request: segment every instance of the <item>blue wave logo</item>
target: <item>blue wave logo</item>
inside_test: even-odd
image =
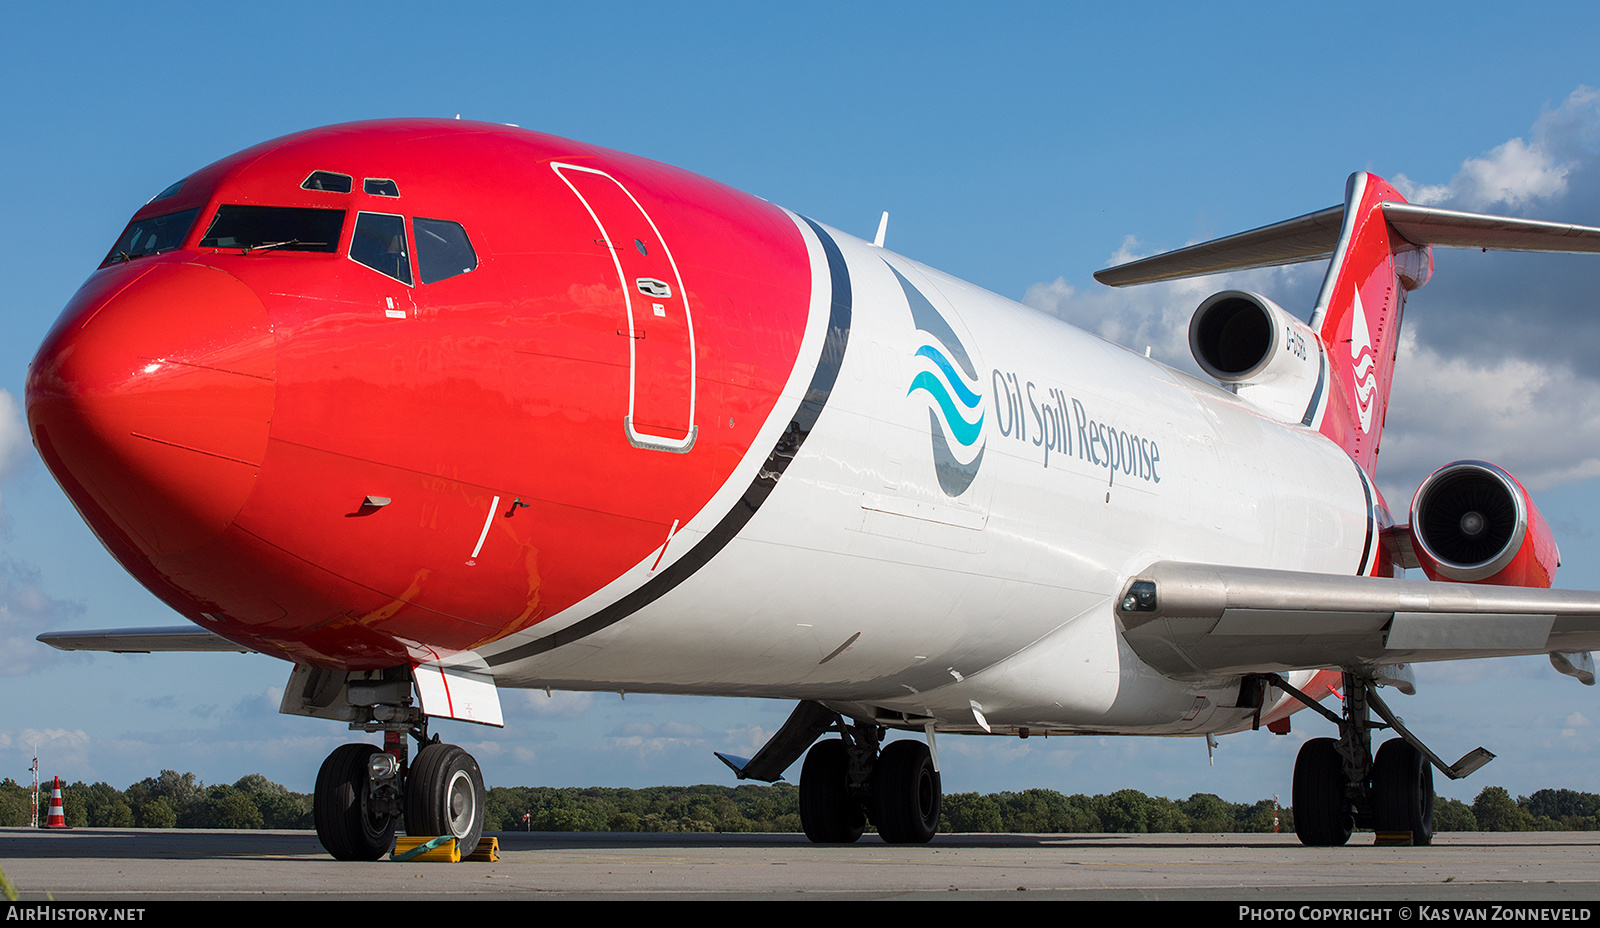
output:
[[[974,366],[965,348],[948,322],[913,284],[891,267],[904,291],[917,329],[933,338],[918,349],[915,356],[930,361],[934,369],[918,371],[907,390],[908,397],[921,389],[935,404],[929,410],[931,441],[936,474],[942,490],[949,496],[957,497],[969,488],[981,465],[986,445],[983,435],[983,398]],[[951,439],[961,451],[952,449]]]

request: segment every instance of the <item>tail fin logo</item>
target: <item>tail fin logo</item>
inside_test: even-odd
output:
[[[1354,295],[1350,344],[1351,359],[1354,373],[1353,394],[1362,433],[1370,433],[1374,399],[1377,387],[1375,372],[1377,365],[1369,332],[1366,315],[1358,289]]]
[[[929,413],[932,455],[940,488],[950,497],[960,496],[969,488],[981,465],[986,444],[983,427],[985,415],[981,386],[969,354],[949,323],[913,284],[891,266],[907,298],[917,330],[930,337],[914,354],[925,363],[912,379],[907,391],[907,397],[921,390],[932,402]]]

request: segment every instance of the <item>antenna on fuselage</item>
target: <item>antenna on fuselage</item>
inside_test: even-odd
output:
[[[889,215],[887,211],[884,211],[881,216],[877,231],[872,245],[878,247],[883,247],[885,239],[887,226]]]

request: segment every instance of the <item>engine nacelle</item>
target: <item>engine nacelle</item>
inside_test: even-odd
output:
[[[1526,587],[1549,588],[1559,565],[1559,552],[1547,524],[1522,485],[1505,470],[1486,462],[1462,461],[1446,465],[1429,476],[1418,489],[1411,505],[1409,535],[1416,560],[1430,579]]]
[[[1204,372],[1233,387],[1236,394],[1281,421],[1303,423],[1326,372],[1322,346],[1311,328],[1264,296],[1246,291],[1230,290],[1217,293],[1203,301],[1192,318],[1189,333],[1191,351]]]

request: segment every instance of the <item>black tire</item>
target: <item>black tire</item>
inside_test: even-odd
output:
[[[1343,846],[1348,841],[1354,826],[1353,812],[1346,797],[1343,761],[1337,750],[1337,742],[1330,738],[1311,739],[1300,749],[1294,769],[1292,801],[1296,834],[1304,845],[1319,847]]]
[[[799,792],[800,817],[805,835],[814,843],[845,844],[857,841],[865,829],[866,817],[861,805],[850,794],[848,786],[848,757],[845,743],[837,738],[820,741],[811,747],[803,764]]]
[[[884,842],[896,844],[927,843],[936,833],[940,818],[942,799],[941,781],[927,746],[919,741],[903,740],[890,743],[880,754],[873,776],[874,822]]]
[[[1374,829],[1381,832],[1411,832],[1413,846],[1429,846],[1433,837],[1434,801],[1432,766],[1424,755],[1404,739],[1396,738],[1385,742],[1378,751],[1374,762],[1371,793]]]
[[[486,808],[486,794],[480,769],[473,757],[458,746],[431,742],[420,750],[411,764],[405,787],[406,834],[413,837],[454,836],[464,857],[475,850],[483,833]]]
[[[336,860],[377,860],[390,851],[394,844],[397,822],[394,816],[370,811],[368,801],[368,758],[381,751],[375,744],[353,743],[340,746],[329,755],[320,768],[316,782],[313,803],[314,822],[320,843]]]

